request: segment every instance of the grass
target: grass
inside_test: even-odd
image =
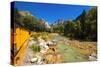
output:
[[[40,46],[39,46],[35,44],[34,44],[29,47],[32,51],[36,52],[40,52]]]
[[[74,43],[70,46],[72,47],[76,50],[81,54],[87,56],[88,56],[94,52],[95,54],[96,52],[96,45],[84,43],[85,42],[78,44],[74,44]]]

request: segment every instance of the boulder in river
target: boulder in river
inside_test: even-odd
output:
[[[96,53],[92,53],[89,57],[89,60],[92,61],[97,59],[97,57]]]
[[[32,63],[36,63],[38,59],[37,57],[35,58],[33,58],[29,61]]]

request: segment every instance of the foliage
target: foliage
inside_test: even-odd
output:
[[[36,52],[40,52],[40,46],[39,46],[35,44],[32,45],[28,48],[32,49],[32,51]]]
[[[23,14],[19,13],[22,11],[20,11],[16,9],[14,9],[14,22],[22,27],[31,31],[40,32],[47,32],[63,34],[66,36],[73,38],[88,40],[92,40],[96,41],[97,39],[97,9],[98,8],[94,7],[92,8],[88,11],[83,10],[83,12],[74,20],[65,20],[57,21],[57,23],[53,25],[51,25],[51,28],[47,28],[46,24],[45,26],[45,21],[41,19],[38,19],[30,14],[28,13],[30,12],[22,12],[25,13],[25,14],[23,17]]]
[[[44,21],[40,20],[33,16],[28,12],[22,11],[20,11],[15,8],[14,10],[13,8],[14,12],[14,22],[20,26],[25,28],[26,29],[27,29],[31,31],[43,32],[44,31],[49,31],[49,29],[47,29],[44,23]]]
[[[67,25],[66,23],[64,33],[67,37],[68,34],[71,38],[72,37],[80,39],[88,40],[92,40],[96,41],[97,39],[97,10],[95,6],[94,8],[93,8],[87,12],[85,11],[81,12],[83,13],[77,17],[75,21],[74,19],[74,23],[73,21],[67,21]]]

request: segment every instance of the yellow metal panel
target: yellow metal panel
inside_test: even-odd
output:
[[[27,46],[27,40],[29,37],[30,36],[28,31],[24,30],[20,28],[16,28],[15,35],[14,34],[16,46],[17,50],[17,54],[14,58],[14,64],[16,65],[17,63],[17,65],[21,64],[25,51],[25,50]]]

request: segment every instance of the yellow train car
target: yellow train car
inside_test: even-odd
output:
[[[22,62],[24,56],[25,50],[27,46],[29,37],[30,37],[29,33],[30,32],[22,28],[18,27],[17,27],[13,29],[11,29],[11,64],[14,65],[20,65]]]

